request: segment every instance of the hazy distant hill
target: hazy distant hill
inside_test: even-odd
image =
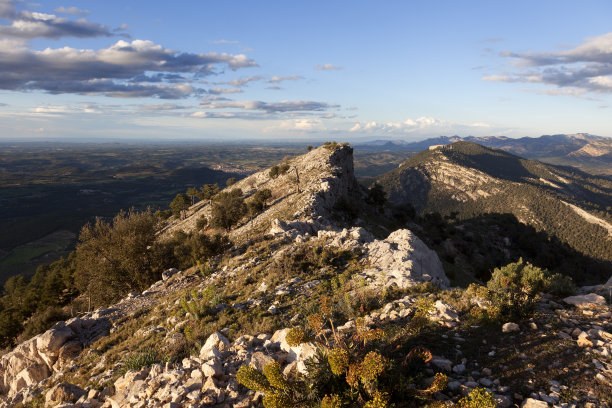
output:
[[[535,138],[525,137],[516,139],[503,136],[492,136],[478,137],[470,136],[463,138],[456,136],[442,136],[415,142],[377,140],[358,145],[363,148],[381,150],[401,148],[403,150],[420,151],[435,145],[448,144],[463,140],[476,143],[490,147],[498,148],[524,157],[561,165],[570,165],[595,174],[612,175],[612,138],[580,133],[570,135],[566,134],[546,135]]]
[[[578,252],[600,260],[612,260],[612,182],[606,178],[592,176],[570,167],[555,166],[519,157],[497,149],[490,148],[469,142],[461,141],[447,146],[432,148],[409,158],[397,168],[379,177],[378,181],[389,194],[390,201],[396,205],[411,205],[420,213],[438,212],[444,215],[456,213],[460,219],[467,219],[490,213],[513,214],[519,221],[566,243]]]

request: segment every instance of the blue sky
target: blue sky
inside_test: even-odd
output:
[[[289,2],[285,1],[181,2],[96,0],[27,2],[0,0],[0,138],[7,139],[192,139],[212,140],[249,139],[325,140],[399,139],[412,140],[441,135],[505,135],[513,137],[583,132],[612,137],[612,3],[605,1],[481,1],[329,1]]]

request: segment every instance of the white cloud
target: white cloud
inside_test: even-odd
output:
[[[81,16],[90,14],[91,13],[87,10],[80,9],[78,8],[73,6],[69,7],[60,6],[54,10],[57,14],[58,13],[68,14]]]
[[[375,121],[365,122],[356,122],[350,129],[351,132],[367,132],[374,133],[378,132],[383,133],[395,133],[399,132],[404,133],[409,133],[427,128],[436,127],[440,128],[448,126],[448,123],[431,117],[422,117],[415,119],[408,119],[402,122],[391,122],[379,123]]]
[[[290,101],[274,102],[252,101],[226,101],[222,102],[210,101],[204,100],[200,106],[203,109],[231,109],[254,110],[264,111],[270,113],[309,111],[323,111],[333,106],[323,102],[307,101]]]
[[[263,80],[265,78],[261,76],[250,76],[248,77],[244,77],[220,83],[221,84],[226,84],[235,86],[240,87],[245,85],[251,82]]]
[[[279,83],[284,81],[293,80],[298,80],[305,79],[301,76],[297,75],[292,75],[288,76],[275,76],[271,77],[268,81],[270,83]]]
[[[167,49],[148,40],[119,41],[107,48],[96,50],[66,47],[53,49],[47,48],[41,51],[30,50],[16,41],[0,41],[0,89],[17,90],[41,90],[53,93],[102,94],[109,96],[156,96],[162,98],[179,98],[205,92],[192,86],[189,82],[203,75],[213,74],[216,66],[224,65],[234,70],[258,65],[244,54],[209,53],[205,54],[182,53]],[[148,76],[150,72],[163,74],[159,78]],[[147,83],[161,81],[170,82],[153,85]],[[188,75],[183,77],[177,74]]]
[[[240,88],[213,88],[208,90],[209,93],[213,95],[230,94],[238,93],[242,93],[244,91]]]
[[[321,132],[327,130],[327,129],[321,120],[312,118],[302,118],[298,119],[293,119],[283,120],[271,126],[267,127],[262,130],[262,133],[291,132],[308,133]]]
[[[334,70],[341,70],[344,68],[340,66],[336,66],[330,63],[327,63],[323,65],[316,65],[314,68],[317,70],[329,70],[327,71]]]
[[[582,95],[581,91],[600,93],[612,93],[612,33],[609,33],[588,39],[575,48],[558,52],[533,52],[521,53],[505,51],[499,55],[513,59],[514,72],[484,76],[482,80],[508,82],[537,83],[563,89],[573,90],[568,92],[558,92],[557,95]]]
[[[30,40],[36,38],[44,38],[57,39],[63,37],[76,37],[80,38],[103,37],[109,37],[115,35],[108,26],[91,22],[83,18],[72,20],[51,14],[28,11],[30,10],[17,11],[14,1],[6,0],[0,0],[0,17],[9,20],[9,25],[0,24],[0,35],[6,38],[15,38],[23,40]],[[58,12],[82,15],[87,13],[83,10],[80,10],[75,7],[61,7],[55,10]]]

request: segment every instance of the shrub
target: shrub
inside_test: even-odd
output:
[[[210,286],[202,291],[201,296],[194,290],[190,291],[191,299],[185,296],[181,298],[180,302],[181,308],[185,314],[189,313],[198,320],[210,314],[213,304],[213,300],[215,297],[215,290],[214,286]]]
[[[203,230],[208,224],[208,220],[205,216],[200,216],[197,220],[196,222],[196,226],[197,230]]]
[[[467,396],[460,399],[457,405],[461,408],[495,408],[497,405],[493,395],[487,392],[485,388],[474,388]]]
[[[493,273],[491,279],[487,284],[488,294],[481,289],[480,293],[492,300],[492,306],[489,311],[490,317],[517,319],[530,315],[534,311],[537,293],[543,291],[548,291],[557,294],[573,293],[575,288],[570,278],[559,274],[551,275],[548,270],[542,269],[522,260],[522,257],[518,262],[509,264],[501,268],[496,268]]]
[[[550,293],[556,296],[569,296],[577,293],[577,288],[570,277],[559,273],[555,273],[549,279],[547,288]]]
[[[121,372],[124,373],[130,370],[140,370],[144,367],[157,363],[160,361],[158,354],[152,350],[147,350],[136,353],[130,355],[124,359],[122,367]]]
[[[289,164],[287,163],[283,163],[278,167],[278,171],[279,175],[282,175],[287,173],[290,168]]]
[[[279,173],[279,167],[276,165],[275,165],[271,167],[269,173],[268,172],[269,177],[274,179],[278,177]]]
[[[253,368],[244,366],[240,368],[237,378],[240,383],[256,391],[264,393],[264,407],[317,406],[334,408],[343,406],[382,407],[389,406],[392,394],[396,394],[398,386],[406,393],[421,399],[430,399],[433,394],[445,388],[448,380],[444,374],[436,373],[433,383],[426,389],[417,389],[412,385],[403,385],[413,383],[404,373],[409,367],[398,368],[383,354],[384,350],[401,349],[390,344],[382,344],[384,332],[379,328],[368,329],[363,319],[358,319],[356,332],[352,336],[348,333],[340,333],[335,330],[333,320],[335,305],[331,297],[323,295],[320,299],[319,312],[308,315],[308,328],[294,328],[287,334],[287,340],[292,347],[313,338],[318,351],[316,356],[306,362],[307,375],[289,380],[282,375],[279,364],[274,362],[265,367],[262,374]],[[431,352],[423,348],[416,348],[405,357],[407,362],[417,358],[427,362],[432,358]],[[392,377],[393,373],[400,375],[401,379]]]
[[[381,207],[385,204],[387,200],[386,193],[383,188],[379,183],[374,183],[370,188],[366,197],[365,201],[369,204]]]

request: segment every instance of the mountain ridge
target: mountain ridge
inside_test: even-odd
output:
[[[463,219],[471,218],[488,213],[512,214],[524,224],[533,226],[537,231],[544,230],[586,255],[608,262],[612,260],[612,242],[608,229],[612,222],[612,183],[608,179],[595,177],[570,167],[560,167],[522,158],[499,149],[494,149],[463,140],[452,144],[430,149],[409,158],[396,169],[381,176],[377,180],[389,195],[390,202],[396,205],[410,205],[420,212],[438,212],[447,216],[455,212]],[[585,235],[600,243],[596,249],[584,240]]]
[[[543,135],[539,137],[532,137],[512,138],[504,136],[485,136],[481,137],[469,136],[465,137],[455,136],[442,136],[415,142],[408,142],[401,140],[387,140],[381,139],[357,145],[368,149],[387,149],[400,148],[411,151],[421,151],[437,145],[445,145],[461,141],[466,141],[504,150],[528,158],[544,161],[553,164],[574,166],[595,174],[612,175],[612,138],[582,133],[569,134]]]

